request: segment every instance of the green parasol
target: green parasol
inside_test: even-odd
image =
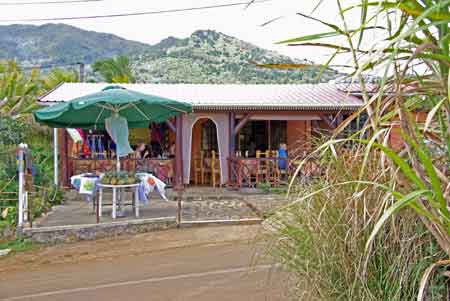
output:
[[[62,128],[105,129],[105,120],[113,116],[119,116],[126,119],[129,128],[147,128],[150,122],[162,122],[167,120],[182,113],[191,113],[193,108],[191,104],[129,90],[119,86],[108,86],[101,91],[41,109],[34,112],[35,119],[40,123],[47,125],[54,128]],[[120,170],[120,165],[119,156],[117,156],[117,170]]]
[[[76,98],[68,102],[59,103],[55,105],[38,110],[34,112],[35,119],[41,123],[56,128],[88,128],[105,129],[105,120],[116,113],[127,120],[129,128],[147,128],[150,122],[162,122],[181,113],[188,113],[192,112],[192,105],[188,103],[173,100],[126,89],[119,86],[108,86],[99,92]]]

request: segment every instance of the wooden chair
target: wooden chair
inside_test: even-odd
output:
[[[270,170],[270,164],[268,160],[261,160],[261,159],[270,157],[270,151],[262,152],[258,149],[256,152],[257,165],[256,170],[256,182],[257,184],[262,182],[263,183],[267,182]]]
[[[205,182],[205,170],[204,159],[204,155],[203,151],[200,151],[198,157],[194,158],[194,181],[195,185],[198,185],[199,183],[199,176],[200,178],[200,183],[203,185]]]
[[[279,167],[279,152],[275,150],[271,151],[270,152],[270,156],[271,160],[268,161],[269,166],[269,170],[268,181],[272,184],[270,185],[276,186],[280,184],[281,180],[281,171]]]
[[[218,156],[217,156],[215,151],[213,150],[211,153],[211,171],[212,185],[213,187],[220,186],[220,161]],[[217,179],[218,177],[218,181]]]

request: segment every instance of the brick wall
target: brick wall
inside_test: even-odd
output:
[[[289,154],[291,156],[295,156],[300,153],[307,150],[309,145],[308,144],[311,138],[311,121],[303,121],[289,120],[287,123],[287,142]]]

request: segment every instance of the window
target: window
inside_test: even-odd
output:
[[[203,125],[202,130],[202,136],[201,143],[203,152],[204,151],[210,152],[213,150],[217,152],[218,151],[217,134],[216,126],[214,122],[212,120],[208,119]]]
[[[283,121],[273,120],[275,121],[270,121],[271,132],[270,139],[271,149],[274,150],[278,150],[279,147],[281,143],[287,143],[287,121]]]
[[[237,149],[243,153],[250,150],[249,146],[254,145],[257,150],[266,151],[269,147],[270,142],[270,149],[275,150],[279,148],[280,143],[287,143],[287,121],[283,120],[270,120],[270,139],[269,136],[269,121],[265,120],[253,120],[248,122],[240,131],[238,136],[235,138],[237,139],[236,143]]]

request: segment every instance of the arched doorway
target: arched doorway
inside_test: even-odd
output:
[[[190,184],[199,185],[220,185],[220,153],[216,122],[209,118],[200,118],[192,125],[192,136],[191,153]]]

